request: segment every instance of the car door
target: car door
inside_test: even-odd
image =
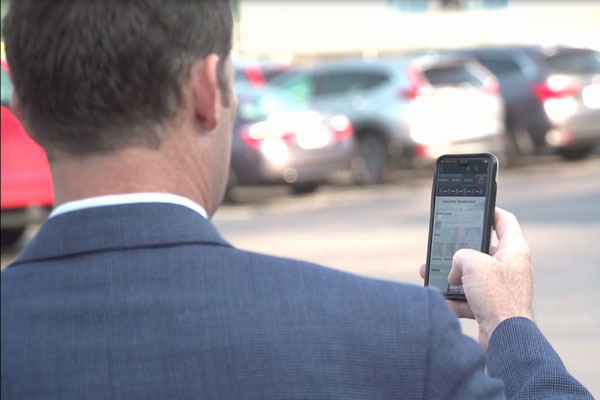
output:
[[[543,76],[536,64],[523,53],[519,52],[490,53],[475,56],[485,67],[495,74],[500,84],[501,94],[505,102],[507,118],[507,129],[514,135],[518,130],[532,136],[520,138],[522,147],[532,147],[531,139],[539,145],[543,140],[543,134],[547,125],[547,120],[539,101],[535,96],[535,85],[543,82]],[[524,143],[528,138],[530,143]]]

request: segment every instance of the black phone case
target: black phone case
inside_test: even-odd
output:
[[[490,153],[476,153],[474,154],[448,154],[440,156],[435,162],[430,211],[430,220],[428,240],[425,279],[425,286],[428,286],[429,280],[430,261],[433,232],[435,199],[436,195],[438,173],[440,160],[449,158],[451,159],[488,158],[490,166],[488,170],[487,188],[487,192],[484,214],[484,219],[485,223],[483,231],[483,247],[482,252],[489,254],[490,243],[494,218],[496,199],[498,162],[496,156]],[[446,299],[467,301],[464,294],[450,294],[444,293]]]

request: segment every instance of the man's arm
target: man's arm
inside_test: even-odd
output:
[[[488,348],[488,365],[491,376],[498,377],[503,380],[508,398],[532,399],[543,398],[592,398],[588,391],[568,373],[558,356],[533,322],[532,294],[533,276],[530,259],[530,250],[515,216],[501,209],[496,209],[494,226],[498,239],[498,247],[489,255],[470,249],[461,249],[454,254],[452,268],[448,277],[448,283],[455,285],[462,285],[468,302],[448,302],[458,317],[476,318],[479,326],[479,341],[484,350]]]
[[[501,323],[494,331],[489,342],[488,351],[488,371],[490,376],[499,378],[505,383],[506,393],[509,398],[520,399],[537,399],[541,398],[564,399],[592,399],[591,394],[574,378],[569,374],[559,357],[550,344],[544,337],[533,321],[525,318],[511,318]]]
[[[499,240],[497,249],[491,250],[491,256],[471,249],[461,249],[453,256],[453,265],[447,281],[454,286],[462,284],[468,302],[448,301],[450,307],[458,317],[477,319],[479,327],[479,342],[488,355],[488,371],[491,377],[501,379],[504,384],[506,396],[512,399],[591,399],[589,392],[567,372],[559,357],[541,333],[533,321],[532,298],[533,275],[530,260],[530,251],[516,218],[505,210],[495,209],[495,229]],[[460,353],[472,351],[455,337],[457,328],[448,321],[437,301],[433,299],[430,306],[440,308],[432,310],[434,330],[441,333],[432,336],[433,351],[442,355],[437,358],[445,358],[447,366],[464,375],[465,383],[457,388],[467,398],[487,398],[492,396],[478,393],[483,389],[475,383],[479,377],[476,371],[470,374],[452,361],[465,356]],[[431,368],[434,377],[440,367],[432,363]],[[420,268],[424,278],[425,265]],[[448,337],[442,337],[445,329]],[[434,354],[430,360],[437,360]]]
[[[525,400],[542,399],[592,399],[591,394],[575,379],[569,374],[556,353],[533,322],[526,318],[511,318],[504,321],[495,329],[489,342],[487,353],[487,365],[489,377],[484,371],[486,357],[478,344],[461,333],[459,324],[439,293],[429,291],[430,328],[428,361],[424,399],[521,399]]]
[[[441,294],[433,290],[428,290],[429,300],[429,330],[428,359],[424,395],[424,399],[505,399],[504,385],[501,380],[491,378],[485,374],[486,357],[480,346],[472,339],[462,334],[458,321],[446,304]]]

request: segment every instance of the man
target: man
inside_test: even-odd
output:
[[[477,318],[484,352],[473,340],[461,335],[458,322],[439,293],[430,289],[358,277],[307,263],[240,251],[227,244],[208,221],[221,202],[227,178],[231,129],[236,109],[230,56],[232,21],[226,1],[113,0],[109,1],[21,0],[12,3],[4,24],[6,50],[15,88],[13,103],[26,128],[48,154],[55,186],[55,210],[23,253],[2,274],[2,397],[6,399],[64,398],[75,399],[160,399],[405,398],[590,398],[589,394],[568,372],[532,321],[530,253],[514,216],[500,210],[495,213],[499,246],[493,257],[464,249],[456,254],[450,282],[464,284],[469,304],[452,304],[457,315]]]

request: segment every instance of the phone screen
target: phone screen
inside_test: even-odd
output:
[[[448,285],[447,278],[452,265],[452,259],[455,252],[463,248],[469,248],[487,252],[489,247],[490,226],[488,216],[496,201],[489,201],[488,197],[495,196],[494,190],[495,186],[495,169],[494,159],[486,157],[476,158],[442,158],[438,161],[435,181],[429,250],[427,285],[436,287],[446,295],[461,297],[464,293],[461,286]]]

